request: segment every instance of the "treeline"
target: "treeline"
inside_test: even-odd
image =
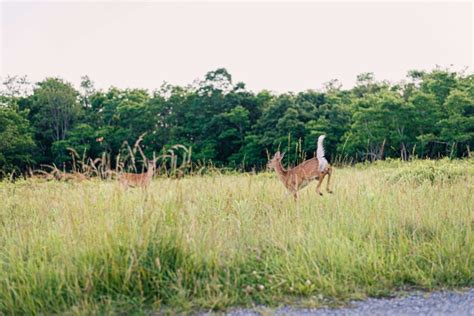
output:
[[[242,82],[233,82],[230,74],[223,68],[207,73],[203,79],[186,87],[164,84],[153,92],[142,89],[120,89],[112,87],[106,91],[94,89],[93,81],[84,76],[79,90],[61,78],[48,78],[33,85],[23,77],[5,77],[0,97],[0,169],[4,174],[53,163],[62,168],[70,168],[72,157],[68,148],[74,148],[78,154],[93,158],[107,154],[114,165],[117,156],[127,150],[126,144],[132,144],[146,131],[141,145],[148,158],[167,150],[173,145],[180,144],[192,149],[192,161],[248,170],[265,166],[268,156],[279,148],[286,152],[290,165],[312,156],[316,148],[316,138],[323,133],[327,134],[326,150],[330,159],[348,161],[370,161],[392,157],[407,159],[413,155],[421,158],[464,157],[469,155],[474,142],[474,75],[438,68],[430,72],[410,71],[405,80],[395,83],[376,81],[371,73],[359,75],[353,89],[342,89],[337,79],[326,83],[323,90],[277,94],[266,91],[255,93],[247,90]]]

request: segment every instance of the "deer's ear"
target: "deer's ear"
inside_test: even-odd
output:
[[[285,154],[284,152],[281,156],[280,154],[280,159],[284,159],[283,158]]]

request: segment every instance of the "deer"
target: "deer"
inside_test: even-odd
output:
[[[293,168],[284,169],[281,162],[284,156],[284,153],[276,152],[273,158],[268,162],[267,167],[270,169],[275,169],[278,177],[290,193],[292,193],[295,200],[296,201],[298,197],[298,191],[304,188],[313,180],[319,180],[315,191],[321,196],[323,195],[320,190],[321,185],[326,175],[328,176],[327,187],[327,193],[333,193],[330,189],[330,181],[333,170],[332,166],[328,162],[325,157],[325,153],[323,143],[325,135],[321,135],[318,139],[317,146],[316,157],[305,161]]]
[[[31,178],[44,179],[48,181],[54,180],[61,181],[65,181],[67,182],[72,181],[81,182],[90,178],[86,174],[75,171],[71,173],[68,173],[59,169],[54,165],[41,165],[44,167],[49,167],[52,171],[48,173],[48,172],[41,170],[29,171]]]
[[[139,187],[147,189],[149,185],[154,174],[155,168],[155,160],[151,160],[153,161],[148,161],[147,168],[147,172],[137,174],[133,173],[120,173],[118,177],[119,183],[126,189],[130,187]]]

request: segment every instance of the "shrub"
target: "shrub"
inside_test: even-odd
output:
[[[451,182],[456,179],[463,177],[470,173],[474,174],[474,160],[456,161],[449,161],[449,159],[444,159],[435,161],[436,160],[415,161],[407,163],[400,168],[389,175],[387,179],[391,182],[400,182],[420,184],[427,182],[433,184],[438,183]]]

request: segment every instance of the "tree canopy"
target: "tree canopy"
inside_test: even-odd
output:
[[[123,149],[124,140],[133,144],[139,136],[146,132],[142,144],[145,154],[150,156],[178,143],[192,148],[192,160],[246,170],[264,168],[269,154],[279,149],[287,152],[287,163],[294,164],[314,155],[317,137],[324,132],[327,136],[326,149],[330,160],[369,161],[391,157],[406,159],[412,156],[434,158],[445,156],[462,157],[469,155],[474,143],[474,75],[437,68],[431,71],[410,71],[405,79],[396,83],[375,80],[374,73],[359,74],[355,87],[345,90],[336,79],[326,83],[321,91],[310,90],[302,92],[277,94],[267,91],[254,92],[247,90],[243,82],[234,82],[226,69],[221,68],[205,74],[203,79],[185,87],[165,83],[155,90],[110,88],[106,90],[95,89],[93,81],[85,75],[79,89],[60,78],[47,78],[33,85],[24,77],[4,77],[0,98],[0,170],[5,173],[51,163],[70,168],[71,159],[67,148],[73,148],[78,152],[92,158],[100,157],[104,152],[115,158]]]

